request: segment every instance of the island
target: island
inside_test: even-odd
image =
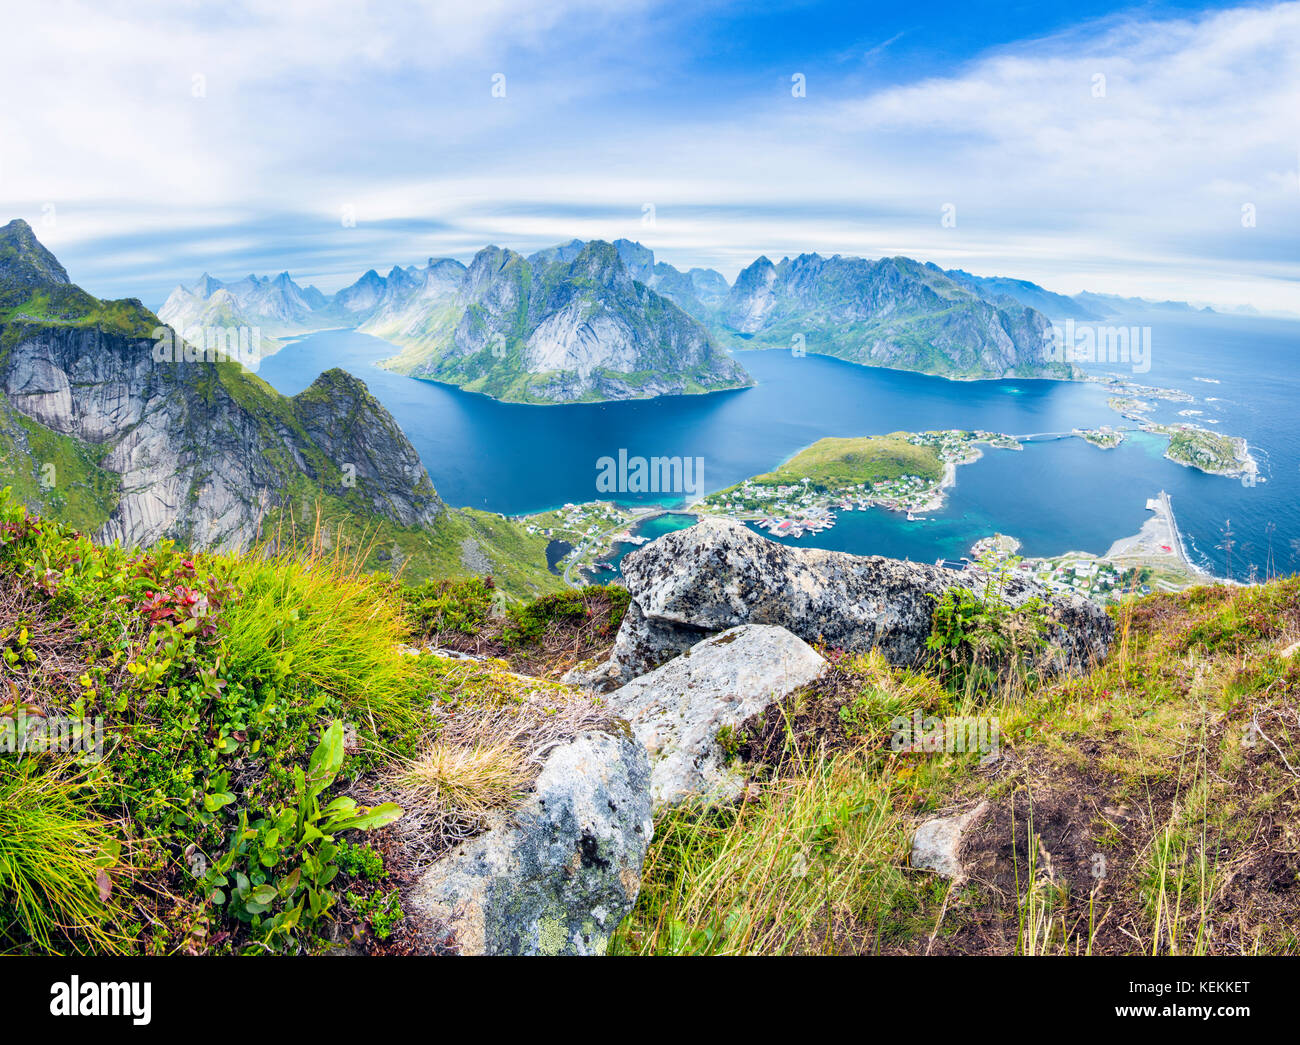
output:
[[[1258,472],[1258,461],[1250,454],[1248,442],[1243,438],[1224,435],[1187,423],[1164,425],[1151,423],[1143,426],[1145,430],[1168,435],[1170,440],[1164,456],[1171,461],[1198,469],[1209,474],[1242,478],[1253,482]]]
[[[1108,398],[1108,405],[1126,419],[1136,423],[1139,430],[1168,437],[1169,443],[1164,456],[1175,463],[1214,475],[1239,478],[1249,486],[1258,481],[1259,466],[1244,438],[1225,435],[1189,422],[1162,423],[1151,420],[1147,415],[1155,408],[1149,399],[1154,398],[1175,402],[1195,402],[1194,398],[1179,390],[1116,384],[1112,386],[1133,394],[1113,395]],[[1123,434],[1104,426],[1094,432],[1076,429],[1074,433],[1097,445],[1110,449],[1120,444]],[[1097,439],[1096,433],[1113,432],[1118,437],[1112,442]],[[1199,416],[1201,411],[1188,408],[1177,412],[1183,417]]]
[[[938,510],[944,505],[945,491],[955,485],[957,466],[974,462],[982,456],[979,444],[1010,450],[1023,449],[1014,437],[999,433],[953,429],[918,433],[898,432],[875,436],[822,438],[775,469],[709,495],[695,506],[699,513],[721,515],[757,523],[759,528],[775,536],[796,538],[831,528],[836,522],[835,510],[850,511],[878,507],[906,513],[909,519],[918,519],[917,513]]]
[[[1110,426],[1102,426],[1095,429],[1083,429],[1075,428],[1072,434],[1102,449],[1114,449],[1122,443],[1125,437],[1123,432]]]

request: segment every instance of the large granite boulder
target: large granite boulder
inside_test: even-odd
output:
[[[611,693],[607,699],[612,710],[626,719],[649,753],[652,767],[651,790],[654,808],[698,797],[709,801],[730,801],[740,796],[745,777],[728,768],[728,756],[717,736],[725,727],[736,728],[763,708],[816,678],[827,665],[823,658],[805,642],[779,626],[745,625],[701,641],[684,654]]]
[[[707,517],[694,527],[671,533],[626,556],[621,569],[632,598],[608,665],[577,680],[599,689],[635,678],[715,633],[748,623],[780,625],[804,640],[850,651],[880,650],[892,664],[914,666],[924,661],[935,596],[956,585],[983,592],[986,575],[878,557],[788,546],[766,539],[737,521]],[[1015,575],[1007,578],[1001,597],[1014,606],[1036,597],[1044,603],[1051,626],[1042,666],[1046,671],[1081,670],[1106,657],[1113,634],[1113,623],[1101,607],[1078,596],[1055,597],[1028,578]]]
[[[631,908],[639,891],[642,867],[653,833],[650,798],[650,767],[644,747],[629,734],[596,729],[575,734],[550,752],[524,807],[458,847],[429,867],[410,890],[407,911],[425,930],[425,938],[451,941],[461,955],[604,954],[611,933]]]

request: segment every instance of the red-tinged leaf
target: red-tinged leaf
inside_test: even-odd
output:
[[[111,879],[104,869],[97,870],[96,881],[101,902],[106,902],[111,894],[112,889]]]

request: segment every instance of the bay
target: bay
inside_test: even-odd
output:
[[[1074,428],[1124,423],[1106,404],[1107,392],[1100,384],[1030,380],[960,382],[774,350],[737,353],[758,384],[753,388],[702,396],[665,397],[646,401],[544,407],[502,403],[454,387],[402,377],[374,365],[397,352],[393,345],[354,331],[327,331],[303,337],[262,362],[258,374],[284,394],[297,394],[326,369],[340,366],[362,379],[402,425],[447,503],[518,515],[608,497],[596,487],[598,459],[619,454],[699,458],[705,493],[764,472],[818,438],[946,428],[980,428],[1022,436],[1067,433]],[[1144,504],[1161,489],[1168,491],[1191,555],[1219,575],[1246,576],[1250,570],[1292,572],[1300,563],[1300,384],[1295,375],[1300,323],[1202,314],[1148,313],[1106,321],[1149,327],[1152,349],[1149,374],[1119,364],[1094,368],[1124,374],[1139,383],[1179,388],[1196,396],[1196,403],[1156,402],[1155,420],[1189,420],[1249,440],[1261,462],[1263,481],[1252,487],[1164,460],[1165,439],[1138,433],[1111,451],[1068,438],[1029,442],[1022,451],[986,450],[981,461],[961,467],[944,509],[919,522],[880,510],[840,513],[837,527],[795,543],[923,561],[965,553],[975,540],[996,531],[1019,537],[1025,554],[1103,553],[1115,539],[1137,532],[1148,515]],[[621,494],[616,499],[625,504],[680,506],[683,496]]]

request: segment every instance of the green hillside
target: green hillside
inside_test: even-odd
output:
[[[828,437],[817,441],[771,472],[755,477],[753,481],[769,485],[793,484],[806,477],[815,485],[831,490],[839,488],[888,481],[908,474],[935,481],[942,476],[944,466],[932,447],[916,445],[908,441],[906,433],[893,433],[883,436],[838,438]]]

